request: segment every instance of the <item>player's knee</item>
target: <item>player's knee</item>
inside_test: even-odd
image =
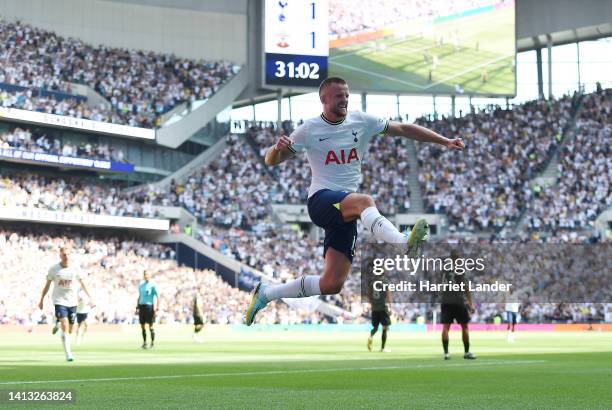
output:
[[[325,281],[321,280],[320,283],[320,289],[322,294],[325,295],[331,295],[340,293],[341,290],[343,285],[343,282],[335,280],[329,280]]]
[[[361,208],[364,209],[374,206],[375,206],[375,203],[373,199],[370,195],[364,194],[360,194],[360,199]]]
[[[346,202],[345,209],[347,208],[351,210],[357,211],[359,213],[366,209],[375,205],[373,198],[370,195],[358,193],[353,193],[346,197]]]

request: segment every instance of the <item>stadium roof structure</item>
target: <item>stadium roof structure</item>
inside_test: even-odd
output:
[[[551,45],[559,45],[581,41],[594,40],[601,38],[612,36],[612,2],[603,0],[583,0],[579,2],[568,0],[516,0],[517,51],[526,51],[546,47],[550,39]]]

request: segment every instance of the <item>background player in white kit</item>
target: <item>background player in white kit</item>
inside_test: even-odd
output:
[[[357,237],[356,219],[360,219],[376,238],[387,243],[398,244],[403,252],[414,251],[428,235],[428,227],[425,220],[419,220],[409,235],[402,233],[387,219],[379,213],[371,196],[356,192],[361,180],[361,162],[371,138],[382,134],[412,138],[417,141],[436,143],[454,150],[462,150],[465,146],[460,138],[448,139],[432,131],[414,124],[403,124],[376,117],[359,111],[348,112],[349,89],[345,80],[337,77],[330,77],[321,83],[319,91],[323,112],[320,116],[307,120],[293,132],[289,139],[282,134],[276,144],[268,149],[265,159],[266,166],[276,165],[294,156],[300,151],[305,150],[312,174],[312,180],[308,195],[308,210],[311,220],[317,225],[325,229],[324,249],[325,267],[322,276],[310,275],[279,285],[269,286],[260,282],[255,289],[252,300],[246,312],[245,323],[251,326],[257,312],[272,300],[339,293],[349,273]]]
[[[71,350],[70,337],[76,316],[77,300],[77,293],[79,284],[89,299],[92,305],[91,297],[86,287],[83,282],[81,272],[78,266],[72,266],[69,262],[69,253],[67,248],[63,247],[60,250],[60,262],[52,266],[49,270],[46,283],[43,289],[38,308],[43,309],[44,299],[49,290],[51,283],[54,285],[53,290],[52,297],[55,308],[55,315],[61,326],[61,337],[67,361],[73,361],[74,357]]]
[[[510,343],[514,343],[515,339],[514,333],[515,331],[515,326],[517,322],[518,313],[520,304],[517,302],[510,302],[505,304],[505,308],[506,314],[508,335],[507,336],[507,341]]]
[[[93,307],[88,302],[85,298],[83,293],[81,290],[78,294],[78,303],[76,311],[77,327],[76,336],[77,342],[77,346],[85,343],[85,335],[87,331],[88,327],[88,315],[90,314]]]
[[[518,315],[519,309],[521,305],[519,301],[519,293],[523,293],[524,290],[517,291],[516,289],[512,288],[506,296],[505,305],[506,321],[508,324],[507,331],[508,329],[508,343],[514,343],[514,330],[516,323],[518,319]]]

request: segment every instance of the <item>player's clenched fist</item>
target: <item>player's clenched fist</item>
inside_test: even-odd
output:
[[[281,135],[275,145],[274,144],[274,149],[277,151],[283,151],[287,150],[292,143],[292,141],[285,135]]]
[[[453,139],[448,141],[447,146],[449,148],[455,150],[463,150],[465,147],[465,145],[462,139],[463,138],[455,138]]]

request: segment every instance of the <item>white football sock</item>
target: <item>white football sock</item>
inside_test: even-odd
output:
[[[71,356],[72,354],[71,350],[70,335],[62,330],[61,331],[61,337],[64,350],[67,357]]]
[[[378,239],[390,244],[407,243],[407,236],[399,231],[389,220],[380,214],[376,207],[372,206],[367,208],[362,212],[360,217],[362,222],[367,229],[371,231],[374,236]]]
[[[283,284],[267,286],[264,290],[263,295],[270,301],[282,298],[301,298],[321,294],[320,285],[320,276],[308,275],[296,279]]]

